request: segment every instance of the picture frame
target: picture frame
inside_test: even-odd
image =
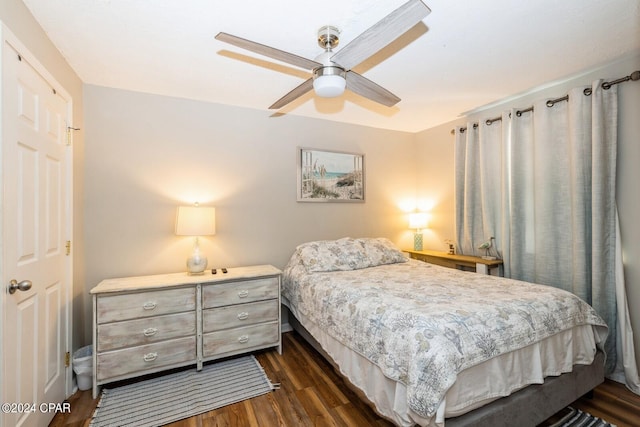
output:
[[[349,152],[318,149],[305,147],[297,147],[297,202],[332,202],[363,203],[365,199],[365,154]]]

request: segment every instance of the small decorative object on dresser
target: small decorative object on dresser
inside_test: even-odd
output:
[[[456,253],[455,249],[455,245],[452,239],[447,239],[444,241],[448,246],[448,253],[449,255],[453,255]]]
[[[452,254],[444,252],[429,250],[424,250],[420,251],[414,250],[405,250],[411,258],[438,265],[450,268],[473,271],[484,274],[491,274],[491,270],[495,269],[499,270],[495,273],[499,273],[500,267],[504,261],[497,259],[487,259],[480,257]]]
[[[183,273],[110,279],[103,281],[90,291],[93,297],[93,397],[98,397],[99,385],[183,366],[194,365],[201,371],[203,362],[275,346],[281,354],[281,329],[280,296],[281,270],[269,265],[247,267],[229,268],[226,274],[213,275],[209,271],[203,275],[194,276]]]
[[[495,240],[495,237],[490,237],[490,239],[479,246],[478,249],[484,249],[486,254],[482,256],[483,259],[490,260],[494,260],[498,258],[490,255],[490,249],[493,245],[493,241]]]

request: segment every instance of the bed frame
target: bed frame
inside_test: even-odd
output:
[[[592,391],[595,387],[604,381],[604,354],[599,350],[593,363],[589,365],[576,365],[572,372],[553,377],[547,377],[544,383],[531,385],[514,393],[507,397],[501,398],[463,415],[445,420],[445,427],[487,427],[536,426],[576,400]],[[312,346],[340,373],[335,363],[331,358],[322,348],[316,339],[307,331],[287,308],[289,323],[294,330],[298,333]],[[349,383],[360,398],[366,402],[375,410],[374,406],[356,387]]]

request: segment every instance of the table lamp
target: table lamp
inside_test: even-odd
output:
[[[423,250],[423,238],[422,229],[426,227],[427,223],[427,213],[417,212],[409,215],[409,228],[416,230],[414,234],[414,250]]]
[[[199,236],[210,235],[215,235],[215,208],[211,207],[200,207],[196,202],[196,206],[179,206],[177,210],[175,229],[175,235],[195,236],[193,253],[188,257],[186,262],[188,275],[204,274],[203,273],[207,266],[207,258],[201,254],[199,246]]]

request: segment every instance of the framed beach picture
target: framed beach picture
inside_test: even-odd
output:
[[[298,148],[297,200],[303,202],[364,202],[365,196],[364,155],[355,153],[321,150],[310,148]]]

